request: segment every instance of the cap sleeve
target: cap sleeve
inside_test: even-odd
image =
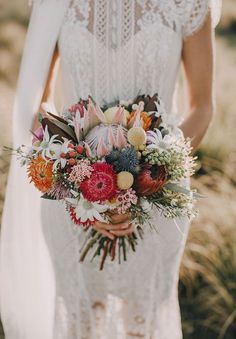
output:
[[[222,1],[223,0],[190,0],[189,2],[189,6],[186,6],[187,10],[186,11],[186,17],[184,21],[183,30],[183,38],[186,38],[191,35],[198,31],[202,26],[209,12],[211,12],[213,27],[215,28],[219,21],[221,13]]]

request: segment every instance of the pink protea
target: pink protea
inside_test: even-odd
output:
[[[117,176],[114,170],[112,165],[100,162],[99,162],[92,165],[94,171],[89,178],[85,179],[80,185],[80,189],[86,199],[91,202],[110,200],[115,196],[118,190],[117,185]]]
[[[122,192],[118,195],[117,200],[119,203],[119,205],[117,209],[118,211],[118,213],[122,213],[123,214],[127,212],[130,208],[132,204],[137,204],[138,197],[137,199],[136,192],[131,188],[130,188],[127,190]]]
[[[73,166],[69,176],[68,179],[70,181],[74,183],[76,187],[79,187],[82,181],[89,177],[91,176],[93,170],[94,170],[90,163],[88,159],[81,159],[77,164]]]
[[[78,111],[80,112],[80,116],[83,117],[84,115],[84,105],[82,103],[78,103],[73,105],[69,108],[69,112],[73,114],[74,114]]]

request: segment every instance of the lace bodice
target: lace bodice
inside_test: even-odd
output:
[[[164,101],[168,109],[170,109],[179,64],[181,57],[182,41],[199,27],[207,14],[210,0],[126,0],[121,1],[113,0],[71,0],[61,31],[59,39],[59,45],[61,56],[65,89],[69,89],[66,94],[67,99],[70,103],[91,94],[100,104],[118,99],[127,100],[136,96],[139,92],[152,94],[158,92]]]

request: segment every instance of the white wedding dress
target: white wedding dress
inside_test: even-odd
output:
[[[7,339],[127,339],[131,338],[176,339],[182,338],[180,313],[178,301],[178,284],[179,268],[189,228],[189,221],[186,217],[168,221],[154,208],[151,213],[153,221],[157,227],[158,233],[152,232],[146,226],[144,239],[137,248],[136,253],[129,252],[128,261],[121,264],[107,260],[103,271],[98,270],[98,257],[92,263],[88,259],[83,263],[78,262],[79,253],[83,240],[82,229],[74,228],[66,211],[60,202],[42,200],[37,196],[41,209],[40,226],[43,233],[42,239],[46,242],[46,249],[41,247],[34,236],[34,241],[28,249],[36,254],[41,250],[42,255],[33,268],[32,275],[37,274],[37,264],[45,278],[41,277],[38,291],[42,298],[41,310],[45,310],[50,320],[44,322],[50,329],[46,330],[34,318],[39,315],[40,306],[40,298],[37,299],[37,312],[32,308],[27,317],[22,317],[22,323],[16,320],[17,316],[7,304],[6,296],[1,303],[1,310]],[[198,30],[204,22],[210,7],[210,1],[203,0],[71,0],[62,21],[57,39],[61,58],[64,100],[65,107],[74,103],[81,97],[86,98],[90,93],[100,105],[117,100],[127,100],[133,98],[139,93],[154,94],[156,91],[163,100],[168,112],[173,112],[173,95],[180,63],[183,40]],[[7,241],[11,242],[6,225],[2,230],[1,266],[7,263],[6,256],[13,247],[4,245]],[[51,263],[42,268],[47,253]],[[1,288],[1,296],[6,289],[6,277]],[[30,317],[35,326],[25,325]],[[2,276],[7,274],[9,270],[1,268]],[[19,303],[25,307],[24,300],[19,298]],[[5,211],[5,223],[9,219]],[[40,292],[41,285],[46,292]],[[14,256],[10,256],[12,265]],[[53,278],[49,281],[49,272]],[[21,286],[25,289],[22,279]],[[20,272],[18,276],[20,282]]]

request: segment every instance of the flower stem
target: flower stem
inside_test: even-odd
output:
[[[126,254],[126,250],[125,237],[120,238],[122,239],[122,243],[123,253],[124,261],[128,260],[127,259]]]
[[[118,256],[119,264],[121,264],[121,237],[117,238],[119,239],[118,250]]]
[[[100,267],[100,270],[103,270],[106,257],[107,257],[109,243],[109,239],[107,238],[104,250],[102,259]]]
[[[116,249],[117,239],[118,239],[116,236],[115,238],[112,242],[111,255],[111,260],[113,261],[115,258],[116,253]]]
[[[95,233],[95,235],[89,242],[82,253],[80,257],[80,260],[78,261],[83,262],[88,252],[92,246],[96,243],[100,236],[100,234],[98,231],[96,235]]]
[[[96,256],[98,255],[99,257],[100,253],[100,252],[103,246],[105,241],[106,241],[107,237],[101,237],[99,243],[99,244],[92,258],[91,259],[91,263],[95,257]]]

